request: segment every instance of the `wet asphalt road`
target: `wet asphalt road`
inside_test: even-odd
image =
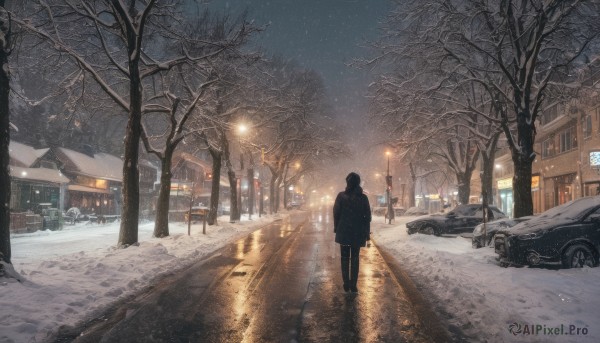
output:
[[[85,329],[76,329],[75,333],[84,332],[73,342],[426,342],[432,340],[421,327],[411,304],[375,246],[361,249],[361,259],[358,294],[344,293],[341,287],[339,247],[333,241],[332,218],[329,211],[317,212],[300,212],[286,220],[273,223],[222,249],[208,258],[177,274],[167,278],[147,292],[113,309],[106,317]]]

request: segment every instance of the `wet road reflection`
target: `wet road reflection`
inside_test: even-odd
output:
[[[153,291],[142,295],[118,309],[104,327],[95,327],[75,341],[82,342],[364,342],[419,342],[427,340],[418,329],[417,321],[407,300],[374,246],[362,249],[358,294],[343,293],[341,282],[339,247],[333,241],[333,225],[330,211],[299,212],[288,220],[272,224],[222,249],[205,261],[197,264],[182,273],[157,285]]]
[[[321,219],[321,213],[312,213],[314,232],[325,231],[325,234],[317,233],[313,239],[322,241],[321,251],[317,260],[314,277],[311,283],[309,295],[304,309],[303,322],[299,342],[427,342],[428,338],[419,330],[417,319],[404,293],[393,277],[375,246],[361,248],[358,294],[344,293],[341,287],[340,259],[339,246],[333,242],[332,219],[326,214]]]

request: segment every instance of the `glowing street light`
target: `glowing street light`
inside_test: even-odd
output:
[[[386,186],[387,210],[387,217],[389,222],[387,223],[391,224],[391,222],[394,217],[394,212],[392,206],[391,194],[392,186],[392,177],[390,174],[390,158],[391,152],[387,151],[386,150],[387,161],[387,165]]]

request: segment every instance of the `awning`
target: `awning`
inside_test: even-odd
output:
[[[74,191],[92,193],[110,194],[109,190],[103,189],[94,188],[80,185],[68,185],[67,189],[70,191]]]

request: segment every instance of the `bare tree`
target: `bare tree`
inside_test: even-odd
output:
[[[70,74],[73,87],[78,86],[83,98],[87,95],[83,86],[88,77],[126,114],[128,121],[126,130],[123,177],[123,206],[119,245],[126,246],[137,242],[139,207],[139,181],[138,164],[140,139],[142,134],[142,116],[162,106],[153,102],[152,88],[155,76],[182,64],[205,60],[231,47],[231,41],[211,42],[214,48],[204,54],[194,55],[182,41],[177,49],[162,50],[156,41],[172,41],[178,38],[184,41],[183,29],[178,26],[187,24],[180,12],[183,2],[178,0],[158,1],[130,0],[126,2],[115,0],[89,1],[35,0],[24,17],[28,20],[19,20],[19,25],[36,35],[62,56],[66,56],[72,61],[72,65],[82,72]]]
[[[454,83],[452,74],[434,64],[433,68],[428,64],[419,63],[417,68],[407,77],[403,75],[384,75],[376,82],[372,83],[373,107],[371,111],[371,119],[378,131],[386,133],[386,137],[390,137],[392,145],[402,150],[426,149],[427,154],[418,153],[426,159],[436,158],[445,161],[454,174],[458,190],[458,196],[461,203],[469,203],[471,179],[479,158],[479,146],[487,146],[490,139],[482,130],[490,131],[490,125],[483,125],[477,112],[478,108],[472,102],[477,96],[468,90]],[[428,66],[430,71],[424,71]],[[406,156],[416,156],[412,153]]]
[[[428,43],[439,45],[465,68],[472,72],[483,71],[488,75],[496,75],[502,82],[496,78],[476,79],[472,81],[484,83],[508,105],[509,110],[498,112],[502,117],[501,124],[510,148],[515,169],[513,184],[515,204],[515,216],[531,215],[533,211],[531,191],[531,167],[535,156],[534,147],[536,131],[536,121],[541,113],[544,101],[551,88],[562,88],[574,68],[587,62],[581,56],[597,48],[597,41],[600,30],[599,13],[600,1],[510,1],[490,2],[474,0],[470,1],[428,1],[424,7],[422,2],[407,1],[404,5],[413,14],[413,18],[429,18],[428,31],[431,39]],[[516,123],[516,129],[512,131],[512,123]]]
[[[322,169],[326,163],[341,157],[348,155],[348,149],[342,144],[338,133],[332,130],[323,86],[320,77],[311,71],[297,69],[291,65],[290,69],[283,75],[278,75],[288,81],[283,85],[281,93],[283,97],[278,99],[276,109],[282,112],[278,120],[270,121],[269,132],[260,135],[265,139],[256,145],[256,150],[264,153],[264,163],[269,169],[271,173],[270,188],[270,209],[277,212],[280,201],[280,189],[283,184],[284,194],[284,204],[287,205],[287,194],[286,190],[290,183],[295,182],[304,176]]]
[[[164,114],[167,118],[164,126],[159,124],[159,135],[151,137],[149,133],[149,125],[143,125],[142,138],[146,149],[161,160],[161,186],[159,192],[154,233],[156,237],[169,236],[168,219],[171,178],[171,161],[176,148],[186,136],[205,130],[209,127],[219,126],[221,118],[210,117],[210,95],[209,88],[216,85],[220,80],[220,71],[229,69],[221,64],[233,63],[234,59],[245,60],[237,51],[247,40],[254,29],[248,26],[245,17],[240,17],[237,21],[229,22],[226,15],[221,18],[205,12],[203,16],[199,17],[187,34],[188,38],[183,42],[188,50],[199,56],[207,56],[201,60],[191,59],[185,64],[179,64],[172,70],[161,72],[160,78],[156,78],[154,89],[157,91],[155,97],[162,99],[162,106],[155,106],[147,110],[159,115],[147,118],[146,122],[156,124]],[[160,140],[160,148],[153,146],[151,142]],[[206,142],[212,154],[219,154]],[[223,49],[222,42],[228,42],[227,50]],[[173,41],[182,44],[181,39]]]
[[[513,189],[515,194],[515,216],[532,215],[531,182],[531,165],[534,159],[535,123],[540,113],[545,97],[551,88],[560,88],[567,78],[572,68],[583,63],[582,54],[592,51],[600,31],[598,17],[600,1],[539,1],[535,0],[490,2],[478,0],[464,1],[444,1],[440,0],[420,1],[398,1],[397,9],[389,16],[387,33],[375,46],[385,53],[368,62],[401,66],[400,71],[419,70],[414,67],[432,60],[448,75],[456,75],[457,84],[470,83],[476,86],[476,95],[482,99],[476,107],[463,99],[457,103],[469,112],[485,118],[496,127],[500,127],[507,138],[515,167],[515,173]],[[486,135],[490,139],[487,144],[478,143],[480,150],[486,154],[484,172],[489,173],[492,150],[498,140],[497,132],[495,128]],[[401,85],[409,83],[415,74],[405,73]],[[427,82],[435,88],[444,83],[434,79]],[[426,59],[414,59],[419,52]],[[488,174],[484,181],[487,185],[490,181]],[[484,131],[471,131],[478,135]]]
[[[169,230],[168,226],[169,218],[169,201],[171,189],[171,175],[172,160],[175,150],[185,137],[187,132],[186,127],[187,122],[196,109],[206,90],[216,80],[212,79],[208,79],[197,87],[197,89],[188,89],[190,98],[188,102],[182,105],[182,99],[176,96],[169,90],[164,90],[164,98],[170,104],[163,109],[168,118],[166,137],[154,137],[149,135],[148,130],[143,124],[142,136],[142,140],[147,151],[153,154],[160,160],[161,164],[160,189],[156,206],[156,215],[154,231],[154,237],[164,237],[169,235]],[[152,146],[152,140],[161,140],[164,146],[162,149]]]

